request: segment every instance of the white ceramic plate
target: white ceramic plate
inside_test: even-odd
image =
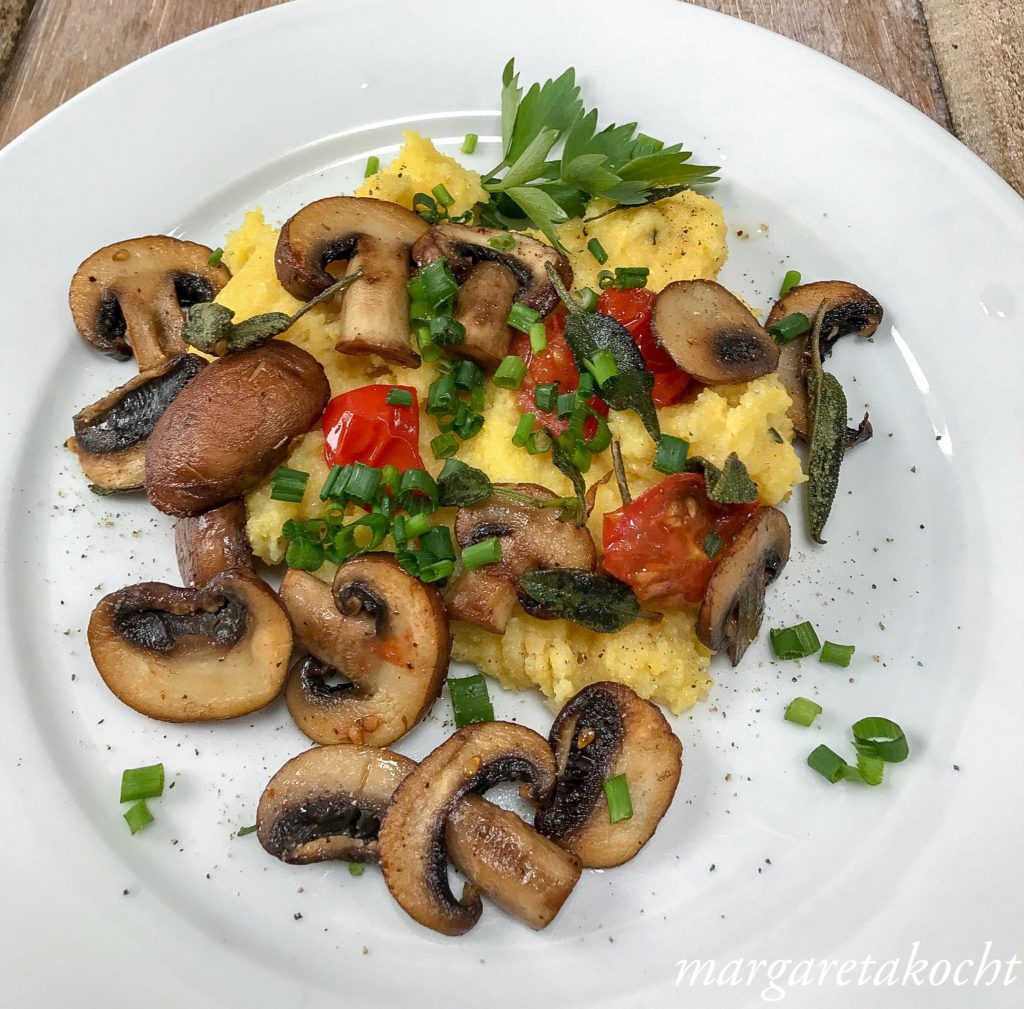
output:
[[[1018,197],[974,156],[909,106],[822,56],[743,23],[670,1],[480,4],[391,2],[382,4],[292,3],[207,31],[145,59],[77,97],[0,153],[4,351],[1,406],[6,488],[2,510],[4,683],[0,778],[3,799],[2,1004],[177,1007],[368,1005],[751,1006],[767,984],[675,985],[679,959],[832,960],[924,957],[949,961],[1012,956],[1024,946],[1021,761],[1024,756],[1019,593],[1024,560],[1020,531],[1024,293],[1024,210]],[[351,190],[369,153],[389,156],[411,126],[453,151],[467,130],[494,138],[500,67],[516,54],[526,81],[576,65],[588,101],[617,122],[637,117],[647,132],[692,144],[699,160],[719,164],[733,252],[723,280],[763,307],[789,265],[811,278],[852,278],[883,300],[887,319],[873,346],[845,347],[834,359],[856,412],[870,404],[877,437],[849,456],[826,548],[812,548],[801,532],[783,582],[771,592],[768,625],[810,618],[827,637],[859,646],[848,673],[813,662],[775,664],[760,644],[736,671],[717,661],[712,698],[675,722],[685,745],[684,774],[676,801],[652,843],[627,867],[587,874],[554,926],[535,935],[491,908],[467,937],[449,941],[416,927],[392,901],[376,871],[353,880],[343,866],[285,867],[233,831],[253,821],[254,803],[272,771],[306,745],[281,704],[233,724],[175,726],[149,721],[118,704],[95,675],[82,630],[101,592],[144,578],[176,580],[169,521],[140,502],[93,498],[62,448],[72,413],[133,371],[90,354],[74,333],[65,303],[68,280],[81,259],[103,243],[162,230],[213,244],[256,203],[278,220],[317,196]],[[906,727],[914,753],[879,789],[828,786],[802,763],[819,741],[843,749],[850,722],[865,714],[888,714]],[[1019,1006],[1021,985],[960,986],[890,988],[833,979],[821,989],[782,979],[789,1005]],[[163,759],[173,781],[146,833],[129,838],[116,798],[121,768]],[[496,711],[545,730],[551,718],[536,698],[494,691]],[[796,693],[818,697],[827,711],[811,731],[782,722],[781,709]],[[442,737],[439,713],[400,744],[417,757]],[[494,141],[483,141],[475,165],[494,163]]]

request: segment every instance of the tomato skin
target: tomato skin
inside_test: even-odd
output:
[[[652,601],[674,605],[700,602],[725,547],[730,545],[758,508],[758,504],[720,505],[708,500],[703,475],[682,473],[668,476],[630,503],[604,517],[604,568],[610,574],[631,586],[641,602]],[[724,543],[715,558],[708,558],[703,549],[705,538],[714,530]]]
[[[412,387],[385,385],[368,385],[334,397],[328,404],[323,415],[322,424],[325,442],[324,455],[328,466],[359,462],[379,468],[392,464],[401,472],[411,468],[424,468],[419,451],[419,410],[416,390]],[[395,388],[407,391],[412,395],[412,406],[389,405],[386,401],[387,394]]]
[[[651,320],[656,293],[644,288],[621,289],[609,288],[601,293],[598,302],[598,311],[620,322],[633,338],[655,380],[652,397],[656,407],[663,407],[679,402],[691,381],[691,376],[677,367],[671,358],[658,343],[653,334]]]

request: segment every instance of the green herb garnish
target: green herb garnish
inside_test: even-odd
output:
[[[744,465],[739,459],[736,453],[730,453],[721,469],[701,456],[689,457],[685,463],[685,471],[702,473],[705,479],[707,497],[718,504],[736,504],[753,502],[757,497],[757,487],[751,479]]]
[[[613,633],[629,625],[642,614],[637,598],[629,586],[615,579],[583,570],[566,569],[528,571],[519,577],[519,589],[559,619],[567,619],[600,633]]]

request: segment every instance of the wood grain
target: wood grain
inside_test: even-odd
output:
[[[141,55],[213,24],[280,2],[276,0],[36,0],[8,71],[0,86],[0,147],[72,95]],[[860,71],[912,103],[941,124],[949,126],[949,118],[918,0],[697,0],[703,6],[717,9],[792,37]]]

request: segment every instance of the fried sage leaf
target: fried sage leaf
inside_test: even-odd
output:
[[[571,481],[576,497],[576,507],[574,511],[577,525],[581,526],[585,524],[588,514],[586,502],[586,485],[582,472],[573,462],[562,448],[557,439],[550,431],[546,431],[551,441],[552,463]]]
[[[695,456],[688,458],[685,465],[686,472],[702,473],[705,479],[707,496],[710,500],[720,504],[737,504],[753,502],[757,497],[757,487],[750,477],[748,471],[736,453],[730,453],[721,469],[703,457]]]
[[[492,496],[494,490],[491,480],[482,470],[466,465],[456,467],[449,467],[447,472],[437,480],[438,504],[447,507],[466,507],[483,502]]]
[[[613,633],[627,626],[641,615],[641,608],[632,590],[625,584],[615,579],[584,570],[568,569],[526,571],[519,579],[519,589],[556,617],[570,620],[599,633]]]

